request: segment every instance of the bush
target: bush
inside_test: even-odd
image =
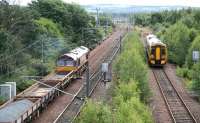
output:
[[[191,78],[190,71],[187,67],[184,67],[180,68],[182,67],[177,67],[176,72],[177,75],[181,77],[187,78]]]
[[[115,118],[115,123],[153,123],[151,116],[149,112],[149,109],[143,104],[142,104],[138,98],[132,97],[131,99],[126,102],[123,102],[123,101],[119,104],[115,110],[116,110],[114,114]]]
[[[78,118],[75,122],[78,123],[112,123],[112,114],[110,110],[109,106],[105,105],[101,103],[95,103],[90,100],[88,100],[86,105],[83,109],[80,116]]]
[[[131,97],[135,97],[139,98],[140,96],[140,91],[137,85],[139,83],[133,80],[129,81],[126,85],[124,82],[120,81],[118,86],[116,87],[115,92],[116,97],[117,95],[121,95],[121,96],[123,100],[123,101],[127,102],[126,101],[131,99]]]
[[[135,80],[138,82],[138,86],[141,92],[141,99],[146,102],[149,95],[149,90],[147,80],[147,66],[145,63],[145,55],[144,50],[141,43],[138,35],[140,34],[133,32],[135,33],[130,33],[128,37],[126,38],[124,42],[123,51],[121,55],[117,58],[114,64],[114,71],[116,72],[117,76],[120,80],[121,81],[125,82],[129,82],[131,80]]]
[[[88,102],[86,106],[81,113],[80,116],[77,121],[79,123],[135,123],[153,123],[152,117],[150,112],[148,108],[140,101],[140,97],[146,97],[141,99],[147,99],[148,92],[146,76],[147,72],[143,57],[140,56],[145,54],[144,53],[142,46],[139,41],[139,37],[137,33],[135,35],[132,31],[125,40],[122,53],[117,59],[114,66],[114,71],[116,72],[119,79],[116,86],[114,90],[114,95],[112,100],[112,104],[111,106],[113,110],[111,110],[110,106],[104,105],[103,107],[102,103],[91,103],[91,101]],[[139,75],[138,71],[141,71],[140,72],[143,76]]]
[[[168,50],[169,61],[170,61],[179,65],[183,65],[185,62],[186,55],[190,44],[191,42],[190,35],[190,31],[188,27],[182,23],[180,22],[177,23],[171,26],[167,29],[165,34],[164,34],[163,38],[166,44],[167,44]]]
[[[140,92],[140,91],[137,87],[137,82],[136,82],[132,80],[133,81],[131,81],[127,83],[122,82],[120,83],[115,91],[115,95],[113,99],[113,108],[115,109],[114,116],[117,119],[114,119],[115,123],[151,123],[152,121],[151,115],[148,108],[139,100]]]
[[[4,103],[6,101],[4,97],[0,96],[0,105]]]

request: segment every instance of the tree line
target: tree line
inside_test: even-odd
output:
[[[66,3],[61,0],[39,0],[33,1],[27,6],[11,5],[5,0],[1,0],[0,3],[0,70],[0,74],[1,82],[10,81],[16,81],[18,92],[23,90],[32,84],[32,81],[24,80],[23,76],[43,76],[47,74],[52,71],[55,65],[55,61],[57,57],[61,54],[65,53],[79,45],[83,45],[92,48],[107,35],[112,32],[112,23],[111,18],[106,18],[105,19],[106,15],[99,16],[102,22],[108,19],[108,24],[111,25],[108,29],[103,28],[105,23],[100,24],[100,26],[96,28],[96,22],[95,17],[90,15],[86,10],[79,5],[75,4],[70,4]]]

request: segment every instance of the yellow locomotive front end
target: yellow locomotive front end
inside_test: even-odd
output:
[[[81,46],[79,47],[78,47],[70,51],[70,52],[63,55],[58,58],[57,61],[55,71],[57,73],[68,73],[72,71],[76,71],[80,66],[84,65],[87,61],[87,57],[89,53],[89,49],[87,47]]]
[[[73,66],[57,66],[56,68],[56,72],[59,73],[68,73],[69,72],[77,69],[77,67]]]
[[[166,64],[167,62],[167,49],[166,44],[165,44],[158,39],[155,35],[151,34],[150,34],[146,37],[147,39],[147,53],[149,65],[154,66],[162,66]]]
[[[55,70],[57,74],[58,73],[68,73],[69,72],[77,69],[76,62],[77,61],[75,61],[71,58],[65,55],[64,55],[60,57],[59,57],[57,61],[57,65]]]
[[[157,45],[155,46],[153,46],[151,47],[149,52],[150,56],[148,59],[149,59],[149,61],[150,65],[159,66],[165,65],[167,62],[167,50],[165,46]]]

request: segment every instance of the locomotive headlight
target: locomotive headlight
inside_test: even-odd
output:
[[[153,59],[154,57],[154,55],[151,55],[150,58]]]

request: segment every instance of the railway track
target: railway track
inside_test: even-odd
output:
[[[173,122],[176,123],[197,123],[196,119],[195,118],[189,109],[181,96],[174,85],[173,82],[171,82],[168,76],[163,69],[155,68],[153,69],[152,69],[155,79],[158,85],[163,98],[168,109],[168,110]]]
[[[86,92],[86,88],[85,87],[79,92],[80,93],[76,96],[81,98],[75,98],[71,104],[65,109],[64,110],[54,122],[55,123],[72,123],[78,115],[80,112],[85,103],[85,102],[82,97],[84,97]],[[90,91],[89,95],[90,97],[99,82],[101,81],[103,76],[101,72],[101,67],[100,63],[107,62],[112,62],[112,61],[118,52],[119,52],[120,48],[120,43],[119,39],[115,39],[117,40],[119,40],[114,43],[112,47],[108,53],[106,57],[105,57],[100,60],[99,61],[99,65],[97,69],[94,73],[91,74],[90,79]]]
[[[44,123],[48,123],[52,122],[57,123],[63,122],[64,123],[71,123],[76,117],[79,113],[85,102],[86,90],[85,82],[87,77],[84,71],[79,79],[74,79],[75,75],[80,72],[82,68],[85,68],[88,63],[86,63],[78,68],[76,71],[73,71],[65,75],[61,74],[52,73],[46,76],[40,80],[37,80],[35,84],[24,91],[8,102],[4,105],[0,107],[0,111],[6,113],[1,113],[3,117],[0,118],[0,122],[23,122]],[[120,28],[120,29],[109,36],[109,38],[104,41],[93,50],[92,50],[88,60],[89,64],[90,71],[89,72],[91,76],[89,77],[90,81],[89,95],[91,95],[98,83],[102,79],[101,67],[101,63],[107,60],[111,57],[113,60],[113,54],[116,55],[116,49],[118,53],[119,47],[119,38],[126,33],[125,30]],[[22,105],[27,105],[23,111],[17,109],[16,107],[23,107]],[[13,118],[12,119],[3,116],[11,116],[12,114]],[[14,108],[8,108],[12,107]]]

